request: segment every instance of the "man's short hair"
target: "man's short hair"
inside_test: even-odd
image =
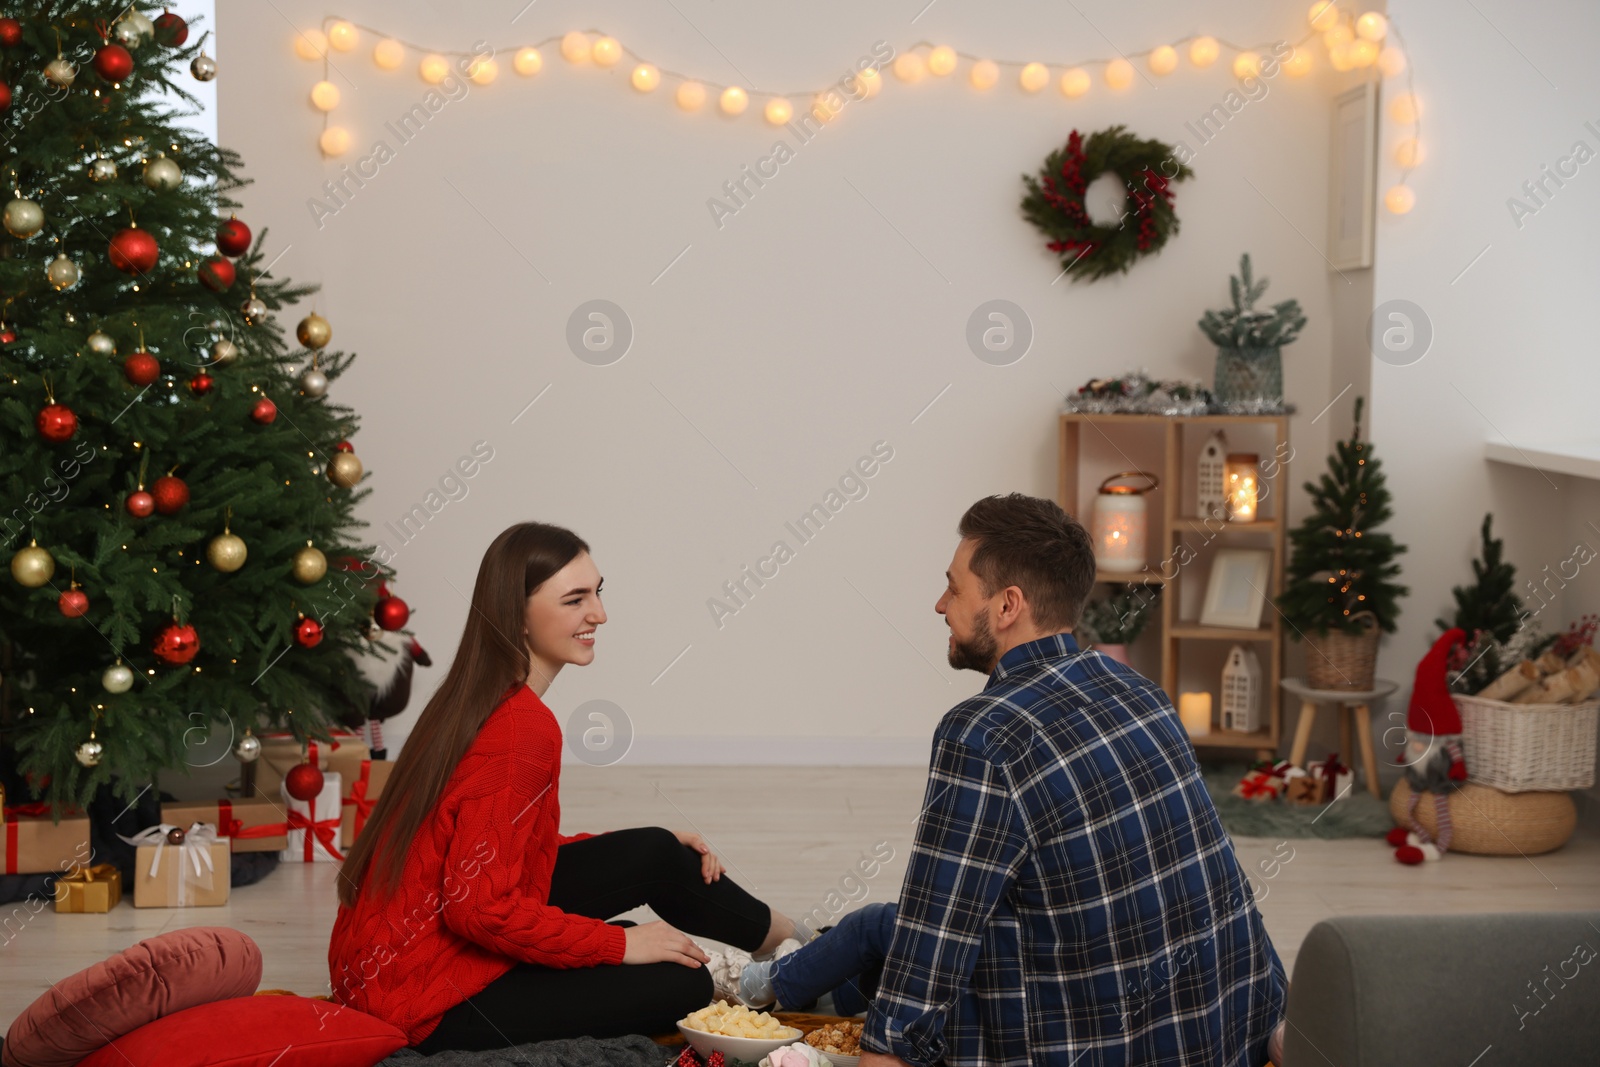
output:
[[[1054,632],[1070,630],[1077,624],[1095,580],[1096,566],[1091,538],[1085,528],[1053,501],[1014,493],[986,497],[973,504],[959,520],[960,537],[977,542],[969,566],[980,581],[985,597],[1014,584],[1022,590],[1038,627]]]

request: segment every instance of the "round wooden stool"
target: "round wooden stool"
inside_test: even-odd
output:
[[[1392,694],[1399,687],[1395,682],[1379,679],[1371,690],[1323,690],[1310,688],[1301,678],[1286,678],[1281,681],[1283,689],[1301,699],[1301,710],[1289,759],[1294,766],[1304,766],[1305,753],[1313,727],[1317,707],[1322,704],[1331,704],[1338,710],[1340,731],[1340,754],[1354,767],[1354,752],[1352,748],[1352,717],[1355,723],[1363,770],[1369,790],[1374,797],[1381,799],[1371,732],[1370,705]]]

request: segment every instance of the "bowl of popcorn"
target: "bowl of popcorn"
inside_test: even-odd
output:
[[[709,1058],[712,1052],[721,1052],[727,1058],[755,1062],[772,1052],[799,1041],[802,1035],[800,1030],[786,1026],[768,1013],[752,1010],[742,1005],[731,1006],[723,1000],[685,1016],[678,1024],[679,1032],[699,1056]]]
[[[864,1025],[862,1021],[842,1020],[825,1024],[807,1033],[804,1039],[805,1043],[824,1055],[825,1059],[835,1067],[857,1067],[860,1054],[860,1039]]]

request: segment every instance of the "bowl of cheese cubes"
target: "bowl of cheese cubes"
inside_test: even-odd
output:
[[[678,1023],[679,1032],[700,1056],[708,1058],[712,1052],[721,1052],[726,1057],[755,1062],[767,1054],[801,1039],[802,1033],[799,1029],[786,1026],[767,1012],[755,1011],[742,1005],[730,1005],[723,999],[711,1005],[691,1013]]]

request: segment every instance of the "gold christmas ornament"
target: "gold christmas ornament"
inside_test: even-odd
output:
[[[194,58],[191,64],[191,73],[198,81],[207,82],[214,80],[217,75],[217,65],[215,60],[202,52]]]
[[[11,572],[15,580],[21,585],[28,588],[38,588],[47,584],[53,575],[55,568],[55,561],[47,550],[38,546],[35,540],[30,539],[30,544],[16,553],[11,562]]]
[[[46,274],[47,278],[54,288],[59,291],[67,290],[76,284],[81,276],[78,265],[64,255],[59,255],[46,266]]]
[[[231,573],[240,569],[247,559],[247,547],[244,541],[236,535],[227,532],[225,527],[225,533],[212,539],[207,546],[207,558],[213,567],[224,573]]]
[[[143,178],[144,184],[153,191],[166,192],[176,190],[182,183],[182,171],[176,163],[162,154],[146,163]]]
[[[211,356],[214,363],[221,365],[232,363],[238,358],[240,351],[237,345],[231,340],[224,338],[219,340],[212,346]]]
[[[72,63],[63,58],[59,57],[51,61],[44,69],[45,78],[59,87],[66,88],[71,86],[75,80],[77,69]]]
[[[353,452],[339,452],[334,455],[328,464],[327,469],[328,478],[333,484],[342,488],[353,488],[360,480],[363,474],[363,465]]]
[[[241,313],[247,324],[252,326],[260,324],[270,311],[265,303],[254,295],[252,289],[252,294],[241,306]]]
[[[109,335],[97,329],[88,336],[87,343],[92,353],[103,356],[113,356],[117,353],[114,339]]]
[[[245,734],[240,739],[234,750],[234,754],[241,763],[247,763],[255,761],[261,755],[261,741],[252,734],[251,730],[247,727]]]
[[[327,320],[313,311],[299,322],[296,333],[297,338],[302,346],[312,349],[319,349],[328,344],[331,338],[331,326]]]
[[[45,221],[42,209],[36,202],[22,197],[8,201],[3,212],[3,226],[10,235],[19,239],[31,238],[41,230]]]
[[[114,161],[103,157],[99,157],[90,163],[89,174],[92,181],[99,183],[115,180],[118,175],[118,170]]]
[[[131,689],[134,681],[134,672],[120,661],[116,664],[107,668],[102,676],[102,684],[106,691],[115,694],[121,694]]]
[[[323,578],[327,570],[327,560],[325,554],[314,546],[309,544],[296,552],[293,558],[292,572],[295,579],[302,584],[308,585],[316,582]]]
[[[85,767],[93,767],[99,764],[103,755],[103,746],[95,738],[92,730],[91,737],[77,747],[75,754],[77,761]]]

